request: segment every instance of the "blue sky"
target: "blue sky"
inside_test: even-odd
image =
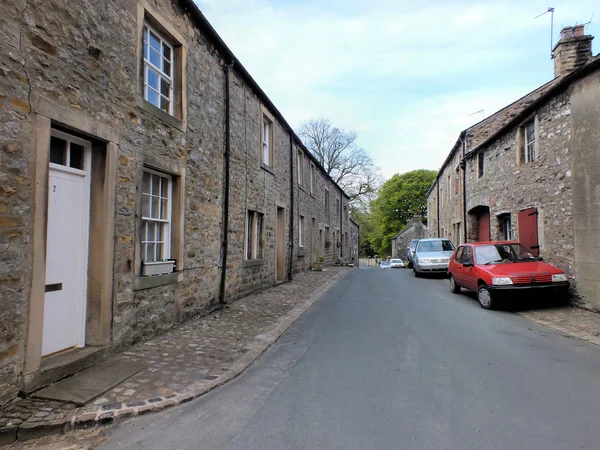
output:
[[[213,26],[293,127],[297,129],[302,122],[320,116],[328,118],[337,126],[358,131],[360,145],[375,159],[385,178],[414,169],[439,169],[460,131],[481,119],[483,109],[485,117],[553,78],[553,62],[550,58],[550,15],[534,18],[548,9],[549,3],[535,0],[471,2],[467,1],[341,0],[195,0]],[[554,1],[554,43],[562,27],[587,22],[600,6],[596,0]],[[600,10],[586,29],[586,34],[600,36]],[[593,42],[593,54],[599,53],[598,48]]]

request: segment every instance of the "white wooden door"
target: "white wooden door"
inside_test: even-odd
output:
[[[50,166],[49,170],[46,269],[45,278],[46,289],[44,311],[42,356],[73,347],[85,345],[85,319],[87,298],[87,271],[89,227],[91,143],[53,129],[50,146]]]

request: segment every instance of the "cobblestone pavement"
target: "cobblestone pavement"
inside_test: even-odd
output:
[[[519,312],[519,314],[527,318],[572,336],[600,345],[600,314],[588,310],[572,307],[558,307],[553,308]]]
[[[250,295],[228,305],[223,309],[200,319],[193,320],[158,337],[136,345],[113,358],[143,362],[147,367],[81,408],[72,404],[31,398],[24,398],[6,406],[0,413],[0,443],[9,441],[18,428],[19,440],[29,439],[45,433],[43,428],[61,427],[76,414],[83,428],[92,422],[110,422],[114,417],[126,411],[128,416],[152,410],[153,404],[165,406],[173,405],[194,397],[190,386],[196,385],[196,392],[202,391],[202,382],[210,383],[231,370],[237,362],[236,371],[239,371],[239,363],[250,350],[253,340],[276,325],[321,291],[323,287],[333,283],[351,269],[331,267],[321,272],[308,272],[294,275],[294,281]]]

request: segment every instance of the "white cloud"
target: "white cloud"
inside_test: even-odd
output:
[[[541,0],[528,2],[493,0],[487,3],[463,1],[332,0],[328,1],[196,0],[199,6],[228,45],[292,125],[296,127],[303,121],[320,116],[328,117],[335,125],[359,131],[361,145],[374,156],[386,176],[418,168],[439,168],[461,130],[477,120],[478,116],[466,117],[483,108],[487,116],[551,78],[553,65],[549,58],[549,17],[533,18],[548,8]],[[575,4],[564,1],[553,3],[556,8],[555,23],[569,25],[588,20],[596,4],[591,0],[581,0]],[[600,31],[593,23],[588,32]]]

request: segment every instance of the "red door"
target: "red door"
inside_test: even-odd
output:
[[[483,212],[482,212],[478,219],[478,226],[479,230],[478,235],[478,242],[490,241],[490,214],[489,209]]]
[[[538,227],[538,212],[536,208],[530,208],[519,212],[518,217],[518,221],[519,239],[520,243],[529,248],[534,256],[539,256]]]

